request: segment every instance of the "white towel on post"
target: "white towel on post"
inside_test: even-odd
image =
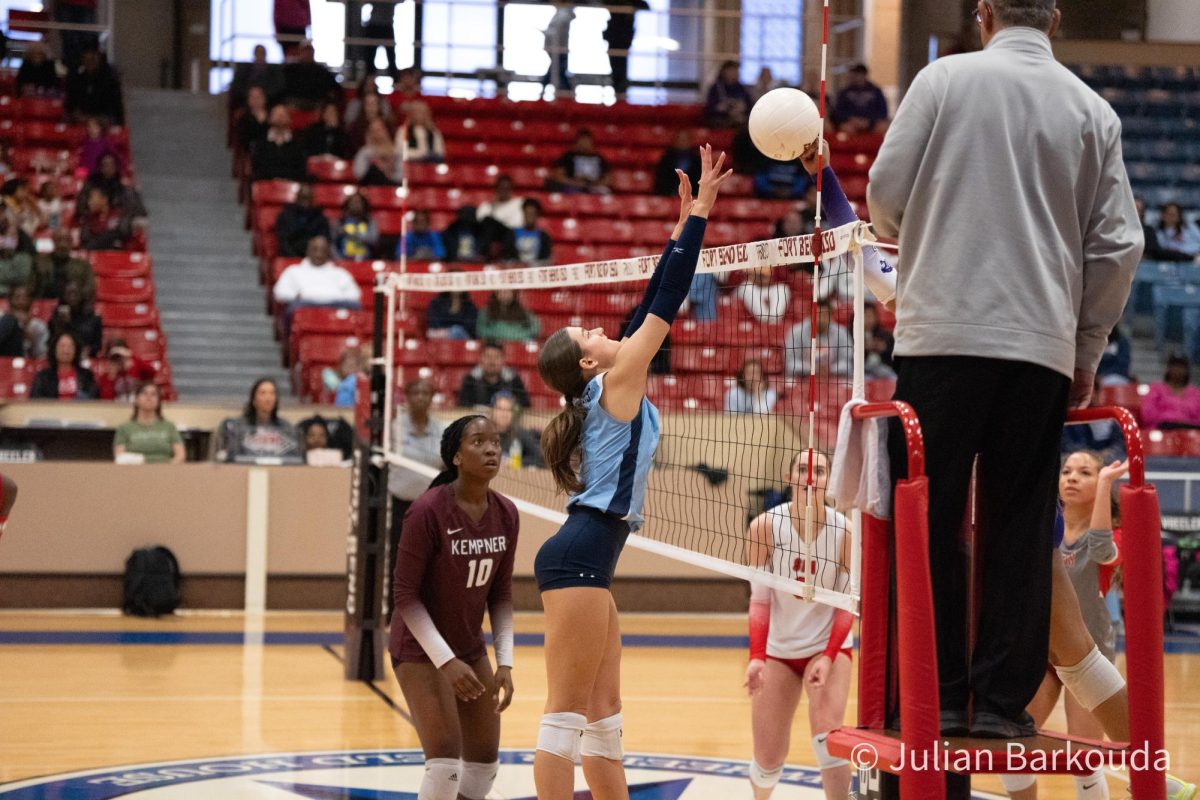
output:
[[[887,448],[887,420],[882,418],[856,419],[851,412],[853,408],[867,402],[859,397],[851,400],[843,407],[840,418],[832,471],[827,492],[838,511],[845,513],[856,507],[868,514],[880,519],[890,519],[892,503],[890,465]]]

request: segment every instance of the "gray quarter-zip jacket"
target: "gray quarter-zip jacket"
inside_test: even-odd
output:
[[[999,31],[984,51],[942,58],[921,70],[904,98],[871,171],[867,202],[876,231],[900,240],[895,353],[901,356],[962,355],[1032,362],[1072,377],[1076,369],[1095,372],[1109,333],[1122,314],[1145,242],[1122,157],[1120,120],[1108,104],[1054,59],[1048,36],[1030,27],[1016,27]]]

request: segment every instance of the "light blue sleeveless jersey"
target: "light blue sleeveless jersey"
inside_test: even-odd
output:
[[[587,414],[584,424],[581,447],[583,491],[571,497],[567,506],[580,505],[596,509],[622,518],[628,522],[632,531],[640,528],[643,520],[642,512],[647,478],[660,437],[660,418],[658,410],[648,399],[643,398],[638,415],[630,422],[619,421],[604,410],[600,403],[604,387],[604,374],[599,374],[588,383],[582,398]]]

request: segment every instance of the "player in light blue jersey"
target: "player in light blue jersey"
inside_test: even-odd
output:
[[[545,652],[549,692],[539,732],[534,770],[538,800],[570,800],[574,795],[574,764],[581,755],[586,782],[597,800],[629,797],[621,758],[620,637],[616,606],[609,591],[615,565],[629,532],[639,529],[647,476],[659,438],[659,414],[645,396],[648,370],[682,304],[694,276],[708,215],[730,170],[723,172],[724,153],[714,161],[710,146],[701,147],[702,174],[694,201],[688,177],[679,171],[680,217],[638,308],[619,341],[607,337],[602,329],[563,328],[547,339],[539,358],[539,371],[545,382],[564,395],[566,407],[545,429],[542,440],[546,463],[560,489],[570,494],[567,522],[539,551],[534,565],[546,617]]]

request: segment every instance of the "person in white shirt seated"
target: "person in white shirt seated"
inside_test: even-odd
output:
[[[525,219],[523,209],[524,198],[514,194],[514,184],[511,176],[500,174],[495,181],[493,198],[479,205],[476,212],[477,218],[481,223],[490,217],[510,230],[517,230],[523,226]]]
[[[308,243],[304,260],[285,269],[275,284],[272,295],[277,303],[285,308],[285,336],[290,330],[290,320],[297,308],[315,306],[356,310],[361,308],[362,293],[352,274],[330,260],[330,242],[325,236],[312,237]]]
[[[772,268],[763,267],[752,271],[747,282],[738,287],[736,294],[744,304],[748,312],[760,322],[769,323],[782,321],[787,311],[791,297],[790,287],[783,283],[772,283]]]
[[[441,163],[445,161],[445,144],[442,134],[434,122],[431,111],[428,105],[418,100],[409,104],[406,124],[397,130],[395,144],[397,152],[403,152],[405,158],[410,161],[429,163]]]
[[[729,413],[770,413],[774,411],[778,393],[770,388],[763,364],[758,359],[746,359],[737,375],[737,384],[728,390],[725,400],[725,410]]]

